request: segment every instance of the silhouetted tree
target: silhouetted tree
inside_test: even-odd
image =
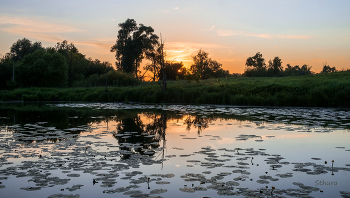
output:
[[[165,73],[164,71],[167,80],[170,80],[183,79],[185,74],[186,74],[186,68],[184,68],[184,66],[182,62],[178,63],[178,62],[175,63],[168,61],[165,64]],[[161,79],[163,78],[163,74],[161,72],[160,75]]]
[[[271,75],[272,76],[276,76],[280,74],[283,70],[281,59],[279,57],[275,57],[272,62],[270,59],[269,61],[268,70]]]
[[[263,59],[262,56],[263,55],[259,52],[257,52],[255,56],[247,58],[246,63],[246,68],[244,74],[245,76],[252,77],[259,77],[268,76],[267,70],[264,57]]]
[[[190,70],[192,74],[200,78],[201,79],[207,79],[212,78],[219,77],[218,74],[222,74],[222,64],[219,63],[215,60],[211,60],[213,59],[209,58],[209,53],[205,52],[206,51],[199,50],[198,54],[192,57],[194,63],[191,65]]]
[[[133,73],[138,78],[138,69],[141,62],[146,52],[154,51],[154,47],[158,44],[158,36],[153,33],[154,32],[153,28],[149,26],[145,26],[142,24],[137,25],[136,21],[133,19],[127,19],[124,23],[120,23],[119,26],[121,28],[118,33],[116,44],[111,47],[111,52],[115,52],[116,54],[115,56],[117,60],[116,64],[117,68],[124,71],[129,73]]]
[[[312,67],[311,66],[309,67],[308,65],[304,64],[300,69],[299,71],[300,75],[311,75],[312,74],[311,69]]]
[[[297,76],[298,74],[298,69],[300,69],[298,65],[294,66],[292,66],[289,64],[285,65],[287,66],[285,70],[284,71],[284,75],[287,76]]]
[[[335,67],[331,67],[328,65],[324,65],[322,70],[321,73],[328,73],[337,72],[336,68]]]
[[[261,70],[262,69],[266,68],[265,60],[266,59],[262,58],[262,54],[259,52],[257,52],[255,56],[251,57],[250,57],[246,60],[246,64],[244,64],[248,67],[253,67]]]
[[[32,44],[32,42],[26,38],[22,38],[24,39],[20,39],[11,46],[10,51],[12,58],[14,58],[15,63],[16,62],[23,59],[25,55],[31,54],[32,53],[39,49],[43,49],[41,42],[36,42]]]
[[[310,68],[309,66],[305,64],[301,67],[299,65],[291,66],[290,64],[286,64],[287,68],[283,71],[285,77],[286,76],[297,76],[310,75],[312,74],[311,70],[311,66]]]

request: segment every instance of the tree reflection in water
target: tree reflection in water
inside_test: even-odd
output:
[[[187,124],[186,130],[190,131],[192,126],[198,129],[198,134],[199,136],[202,131],[203,130],[209,127],[208,122],[209,124],[212,119],[205,117],[201,116],[191,116],[191,115],[187,117],[184,122],[185,122],[186,126]]]
[[[113,135],[118,141],[121,150],[126,150],[132,152],[137,152],[141,154],[154,155],[154,149],[160,148],[160,142],[163,141],[163,145],[162,150],[164,151],[166,139],[165,138],[166,134],[167,122],[167,112],[163,111],[160,114],[158,113],[147,114],[147,117],[152,119],[151,123],[145,124],[141,119],[140,114],[129,114],[122,116],[117,126],[117,132]],[[124,155],[123,158],[127,158],[131,155]]]
[[[14,134],[14,138],[19,141],[29,144],[40,141],[56,142],[68,138],[78,138],[81,133],[92,131],[91,126],[105,122],[107,126],[107,130],[114,130],[108,125],[111,121],[117,123],[117,130],[114,136],[122,150],[144,154],[153,155],[155,151],[160,151],[166,147],[166,137],[167,123],[180,122],[186,126],[186,130],[189,131],[193,128],[198,129],[198,136],[208,127],[210,123],[218,119],[229,120],[233,119],[242,121],[253,119],[245,116],[239,116],[220,114],[212,114],[208,115],[189,113],[191,114],[184,114],[179,111],[155,110],[125,109],[117,110],[101,109],[81,108],[55,107],[47,105],[44,103],[13,103],[0,105],[0,121],[1,129]],[[148,118],[148,122],[143,118]]]

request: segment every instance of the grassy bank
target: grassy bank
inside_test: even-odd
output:
[[[270,78],[248,78],[244,77],[234,78],[210,79],[197,82],[193,81],[172,81],[168,83],[166,92],[162,92],[157,83],[141,83],[140,85],[132,87],[108,87],[107,92],[104,87],[84,88],[20,88],[13,90],[4,90],[0,91],[0,101],[16,100],[33,101],[92,101],[115,102],[125,102],[165,103],[184,103],[207,104],[241,105],[284,106],[307,106],[338,107],[350,107],[350,71],[335,73],[296,77]]]

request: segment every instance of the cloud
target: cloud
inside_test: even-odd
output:
[[[71,26],[54,23],[51,23],[43,21],[24,18],[3,16],[0,16],[0,31],[12,34],[30,38],[42,41],[52,42],[54,43],[59,42],[65,40],[69,40],[67,41],[74,44],[77,46],[81,45],[85,46],[89,46],[101,48],[107,53],[109,53],[111,47],[115,42],[115,38],[97,39],[92,39],[83,41],[75,40],[70,40],[61,35],[67,33],[82,32],[83,30]],[[97,52],[101,51],[99,48],[98,50],[93,50]]]
[[[54,23],[50,23],[43,21],[21,18],[16,17],[0,16],[0,30],[5,32],[35,39],[43,41],[56,42],[66,40],[58,35],[62,33],[82,32],[83,30],[71,26]],[[115,42],[115,39],[110,38],[102,40],[100,39],[85,41],[68,41],[75,44],[80,45],[85,45],[96,46],[101,48],[110,49],[112,44]]]
[[[64,40],[59,34],[66,33],[79,32],[84,31],[74,27],[55,23],[51,23],[43,21],[17,17],[0,16],[0,30],[7,33],[21,36],[35,39],[43,41],[56,42]]]
[[[215,25],[210,28],[208,29],[203,29],[201,30],[208,31],[212,31],[215,27]]]
[[[252,37],[256,37],[270,39],[276,38],[285,39],[308,39],[312,38],[311,36],[303,35],[294,35],[276,34],[277,35],[271,34],[265,34],[267,33],[261,34],[253,33],[242,31],[224,30],[221,29],[217,31],[218,36],[241,36]]]
[[[312,38],[311,36],[303,35],[274,35],[278,38],[289,39],[308,39]]]
[[[93,46],[105,49],[107,49],[109,53],[109,49],[110,50],[112,46],[115,42],[114,40],[106,41],[92,40],[88,40],[90,41],[75,41],[71,42],[74,44],[81,45]]]
[[[28,19],[15,17],[0,16],[0,26],[6,25],[6,27],[0,28],[4,31],[10,33],[18,34],[29,33],[59,33],[76,32],[83,31],[74,27],[65,25],[50,23],[42,21]]]
[[[217,34],[220,36],[230,36],[243,35],[244,33],[244,31],[240,31],[226,30],[221,30],[221,29],[217,31]]]
[[[179,8],[179,7],[175,7],[174,10],[180,9]]]

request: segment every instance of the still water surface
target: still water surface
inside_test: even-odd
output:
[[[329,108],[288,108],[178,105],[149,105],[108,103],[18,104],[0,104],[0,183],[0,197],[185,197],[223,197],[227,196],[246,197],[350,197],[350,110]]]

